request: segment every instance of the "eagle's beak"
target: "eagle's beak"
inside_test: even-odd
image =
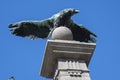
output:
[[[79,13],[79,10],[75,10],[75,13]]]

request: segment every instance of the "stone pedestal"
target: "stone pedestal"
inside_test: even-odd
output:
[[[90,80],[89,72],[88,67],[88,65],[93,54],[94,48],[95,50],[96,44],[94,43],[87,43],[76,41],[60,40],[48,40],[47,43],[44,57],[42,66],[41,70],[40,75],[47,78],[53,78],[55,80]]]

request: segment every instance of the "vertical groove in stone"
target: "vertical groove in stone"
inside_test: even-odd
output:
[[[79,61],[77,61],[76,65],[77,63],[77,69],[81,69],[79,67]]]
[[[66,65],[66,69],[70,68],[69,67],[68,60],[66,60],[65,65]]]
[[[72,61],[69,61],[69,69],[72,69]]]
[[[71,69],[76,69],[75,61],[72,62],[73,68]]]

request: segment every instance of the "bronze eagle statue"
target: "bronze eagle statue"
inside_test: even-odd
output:
[[[93,33],[84,27],[84,26],[76,24],[71,18],[74,14],[79,13],[79,10],[77,10],[73,8],[67,8],[69,9],[65,9],[56,14],[49,18],[44,20],[38,21],[22,21],[11,24],[9,24],[9,28],[12,29],[9,31],[13,32],[11,33],[17,36],[26,37],[32,38],[30,39],[42,38],[42,39],[50,37],[54,29],[58,27],[63,26],[68,27],[72,32],[73,36],[73,40],[79,41],[82,42],[96,42],[96,38],[97,36]]]

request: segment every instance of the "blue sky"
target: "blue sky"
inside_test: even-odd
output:
[[[24,20],[40,20],[48,18],[59,11],[66,8],[74,8],[80,10],[80,13],[73,16],[72,18],[75,22],[79,24],[83,24],[85,26],[93,32],[98,35],[97,41],[97,45],[93,56],[89,65],[91,80],[120,80],[119,74],[120,70],[120,44],[119,42],[120,38],[119,33],[120,35],[120,1],[118,0],[1,0],[0,3],[0,38],[0,45],[1,43],[0,52],[0,80],[7,80],[9,77],[14,76],[16,80],[49,80],[38,75],[40,70],[45,48],[46,40],[39,39],[35,40],[32,40],[25,38],[18,37],[10,34],[8,27],[9,24],[12,23]]]

